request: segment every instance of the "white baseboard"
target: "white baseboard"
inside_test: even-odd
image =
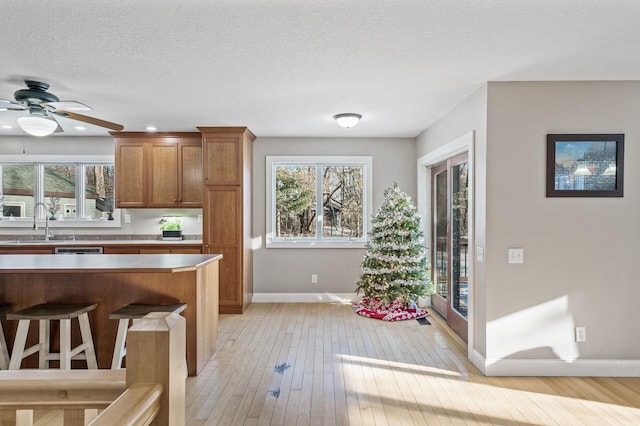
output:
[[[254,293],[252,299],[252,303],[312,303],[323,302],[346,303],[352,303],[361,300],[361,296],[359,296],[354,293]]]
[[[570,362],[557,359],[515,359],[485,360],[483,356],[474,350],[471,361],[485,376],[558,376],[589,377],[640,377],[640,360],[599,360],[581,359]]]

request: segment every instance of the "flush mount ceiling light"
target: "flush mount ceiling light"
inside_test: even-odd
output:
[[[24,117],[19,117],[17,121],[20,128],[27,133],[34,136],[47,136],[53,133],[57,129],[58,125],[56,121],[44,117],[36,116],[26,116]]]
[[[353,127],[358,124],[359,120],[363,117],[359,114],[353,113],[340,113],[342,114],[337,114],[332,117],[336,120],[338,125],[344,128],[349,128]]]

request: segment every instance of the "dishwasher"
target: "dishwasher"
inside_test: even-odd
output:
[[[103,254],[103,247],[55,247],[54,254],[69,254],[74,255],[95,254]]]

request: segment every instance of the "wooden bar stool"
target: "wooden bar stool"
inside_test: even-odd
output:
[[[1,321],[0,323],[0,369],[6,370],[9,368],[10,360],[8,349],[4,332]],[[0,304],[0,315],[2,315],[9,309],[11,305],[7,304]]]
[[[121,369],[122,361],[126,353],[126,337],[130,319],[134,322],[140,319],[146,315],[153,312],[170,312],[179,314],[187,308],[187,304],[156,305],[144,304],[130,304],[108,314],[109,319],[115,319],[119,320],[117,335],[114,350],[111,369]]]
[[[10,362],[9,369],[16,370],[20,368],[23,359],[35,353],[39,353],[39,368],[44,369],[49,368],[49,360],[60,360],[60,370],[69,370],[71,366],[71,360],[80,359],[86,360],[88,369],[97,369],[97,361],[91,333],[88,312],[96,309],[97,304],[52,304],[46,303],[33,306],[8,314],[7,319],[19,321]],[[60,321],[60,353],[50,353],[50,321]],[[25,349],[25,345],[31,320],[39,320],[39,343]],[[81,344],[73,348],[71,346],[71,322],[73,318],[78,318],[82,340]]]

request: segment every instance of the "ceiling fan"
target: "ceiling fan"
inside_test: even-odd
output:
[[[0,111],[28,111],[30,115],[17,118],[19,127],[29,134],[36,136],[46,136],[55,133],[64,132],[55,118],[55,115],[114,130],[119,131],[125,129],[122,125],[73,112],[92,110],[87,105],[74,101],[60,101],[58,97],[47,91],[50,84],[32,80],[25,80],[28,89],[20,89],[14,93],[15,101],[0,99]]]

